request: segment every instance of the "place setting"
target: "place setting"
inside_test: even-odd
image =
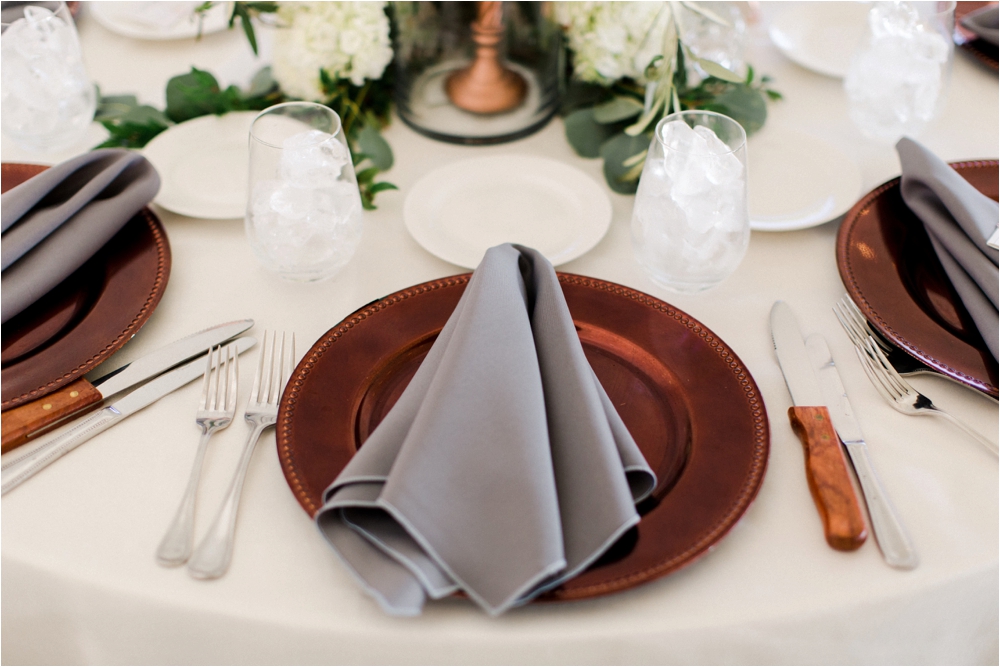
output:
[[[101,3],[74,16],[61,2],[4,13],[4,139],[52,164],[2,163],[3,260],[2,495],[6,502],[5,559],[5,648],[18,663],[153,662],[475,662],[629,662],[917,662],[943,618],[995,612],[986,574],[993,573],[998,401],[998,164],[987,127],[963,127],[949,99],[984,105],[997,92],[978,77],[956,90],[952,69],[982,65],[954,59],[959,25],[989,26],[989,13],[959,15],[953,3],[892,3],[764,8],[725,3],[475,3]],[[79,632],[102,651],[91,655],[18,611],[33,594],[42,619],[73,611],[43,590],[57,580],[63,597],[122,619],[158,619],[138,641],[94,627]],[[179,65],[158,108],[135,78],[90,80],[83,64],[109,78],[107,30]],[[76,112],[49,126],[32,121],[37,60],[8,60],[8,49],[37,47],[42,34],[64,51],[61,95]],[[247,85],[222,86],[204,64],[230,28],[263,59],[247,62]],[[974,628],[942,644],[932,661],[990,662],[994,632]],[[108,132],[104,143],[64,160],[53,158],[88,132],[93,118]],[[215,646],[174,632],[193,619],[234,637]],[[94,541],[90,558],[77,536],[53,550],[47,536],[72,529]],[[610,647],[603,627],[633,631],[630,647]],[[525,621],[549,638],[551,653],[534,648]],[[910,631],[876,624],[907,609]],[[441,649],[468,622],[468,644]],[[832,622],[843,623],[842,646],[827,641]],[[872,178],[892,156],[899,176]],[[951,591],[960,579],[988,593]]]

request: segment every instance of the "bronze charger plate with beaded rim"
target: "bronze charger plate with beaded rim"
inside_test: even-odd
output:
[[[849,295],[873,327],[888,340],[934,370],[996,398],[998,394],[998,370],[997,365],[944,271],[921,222],[907,207],[901,196],[898,177],[881,185],[866,195],[847,213],[838,233],[836,253],[840,275]],[[982,193],[996,200],[1000,194],[998,160],[951,162],[952,167]]]
[[[92,370],[128,342],[151,316],[166,288],[171,264],[171,254],[165,231],[160,221],[148,208],[143,208],[92,258],[33,305],[3,325],[2,352],[2,409],[7,410],[44,396],[68,384]],[[2,167],[2,188],[4,192],[46,169],[43,165],[4,163]]]
[[[746,511],[762,483],[769,452],[769,427],[762,396],[743,363],[729,347],[702,324],[663,301],[617,284],[561,272],[558,277],[589,361],[659,480],[652,496],[637,507],[642,520],[587,571],[539,599],[571,600],[613,593],[658,578],[696,560],[721,539]],[[455,307],[471,275],[466,274],[417,285],[367,305],[346,318],[318,340],[299,363],[282,396],[277,423],[277,452],[289,487],[307,513],[313,517],[322,505],[322,494],[398,399]]]

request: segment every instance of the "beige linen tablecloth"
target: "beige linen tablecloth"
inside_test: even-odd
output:
[[[739,270],[718,288],[696,296],[675,296],[652,284],[632,257],[628,231],[633,198],[610,193],[614,215],[609,233],[591,253],[558,269],[617,282],[667,300],[706,324],[739,354],[761,389],[771,419],[771,459],[759,496],[738,525],[705,557],[675,574],[621,594],[575,603],[534,605],[491,619],[463,599],[430,604],[419,619],[390,618],[360,590],[320,537],[284,482],[271,434],[265,436],[248,472],[231,570],[222,580],[205,583],[157,566],[152,558],[190,469],[198,432],[193,422],[199,389],[187,386],[91,441],[2,499],[2,658],[4,663],[895,663],[997,663],[998,659],[998,467],[996,458],[944,422],[901,416],[884,403],[866,379],[830,309],[843,292],[833,255],[837,224],[789,233],[755,233]],[[547,156],[578,167],[602,183],[600,162],[575,157],[557,119],[539,133],[512,144],[481,148],[447,145],[423,138],[396,120],[386,134],[398,161],[386,177],[402,189],[378,195],[378,212],[366,213],[364,237],[356,257],[337,279],[313,286],[280,282],[255,263],[239,221],[196,220],[161,211],[174,254],[170,283],[156,313],[117,359],[127,360],[207,324],[251,316],[263,327],[294,330],[302,342],[312,342],[354,309],[400,288],[462,271],[424,252],[404,231],[402,202],[418,178],[436,166],[471,156],[516,153]],[[872,539],[854,553],[829,550],[804,476],[801,446],[783,416],[790,401],[769,341],[767,314],[776,298],[791,304],[804,331],[826,333],[883,483],[905,521],[922,559],[919,569],[904,573],[886,567]],[[214,71],[226,83],[247,78],[258,66],[239,32],[209,34],[200,41],[140,42],[110,34],[85,15],[79,25],[87,70],[105,93],[137,92],[141,101],[162,105],[165,80],[193,65]],[[865,142],[848,120],[841,82],[802,69],[781,57],[758,26],[752,36],[749,58],[759,72],[771,74],[786,100],[770,106],[768,123],[814,134],[834,143],[860,163],[865,191],[900,173],[894,149]],[[998,157],[997,75],[957,52],[950,94],[942,116],[920,140],[945,160]],[[245,435],[243,423],[216,435],[206,462],[199,527],[203,531],[227,485]],[[939,404],[996,440],[997,404],[933,377],[913,381]],[[1,150],[4,161],[28,159],[5,139]],[[241,373],[243,398],[253,377]],[[266,57],[269,32],[260,31]]]

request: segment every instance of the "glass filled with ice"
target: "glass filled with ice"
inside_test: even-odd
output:
[[[729,117],[711,111],[684,111],[667,116],[657,124],[640,179],[633,210],[631,226],[633,248],[637,259],[658,284],[677,292],[694,293],[716,286],[735,270],[745,254],[750,235],[747,189],[746,135],[741,125]]]
[[[4,3],[0,41],[0,103],[3,111],[0,122],[5,135],[28,151],[50,152],[68,148],[83,139],[93,119],[96,106],[96,94],[84,68],[79,40],[73,19],[64,2],[40,2],[36,3]]]
[[[360,242],[362,230],[362,206],[350,152],[337,113],[323,105],[306,102],[291,102],[271,107],[260,113],[251,126],[249,190],[245,227],[253,251],[264,266],[285,278],[297,281],[317,281],[332,277],[348,263]]]
[[[954,55],[953,31],[955,2],[874,2],[868,16],[868,33],[866,43],[854,56],[843,84],[849,101],[849,116],[866,137],[887,143],[894,143],[904,136],[916,137],[937,116],[945,101]]]

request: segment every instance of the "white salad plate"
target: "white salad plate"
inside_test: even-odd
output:
[[[87,2],[86,7],[92,17],[105,28],[114,33],[135,39],[152,40],[167,40],[191,38],[220,31],[227,28],[232,9],[232,2],[217,2],[204,12],[200,19],[194,10],[203,2],[125,1]]]
[[[811,135],[777,126],[767,125],[749,139],[747,144],[749,205],[751,229],[761,231],[791,231],[824,224],[846,213],[862,194],[862,175],[856,163],[829,142]]]
[[[536,249],[557,266],[582,256],[596,245],[608,230],[612,216],[611,203],[603,187],[580,170],[553,159],[524,155],[498,155],[466,159],[443,166],[427,174],[413,185],[404,202],[404,223],[410,234],[425,250],[450,263],[469,269],[477,267],[488,248],[507,242],[522,244]]]
[[[222,116],[202,116],[171,127],[157,136],[141,151],[159,172],[162,186],[153,202],[170,211],[192,217],[215,219],[231,219],[244,217],[247,201],[250,127],[258,112],[231,112]]]
[[[835,78],[842,78],[847,74],[853,54],[866,33],[868,13],[872,3],[862,2],[801,2],[788,5],[779,10],[771,21],[769,32],[771,40],[782,53],[794,62],[812,71]]]

